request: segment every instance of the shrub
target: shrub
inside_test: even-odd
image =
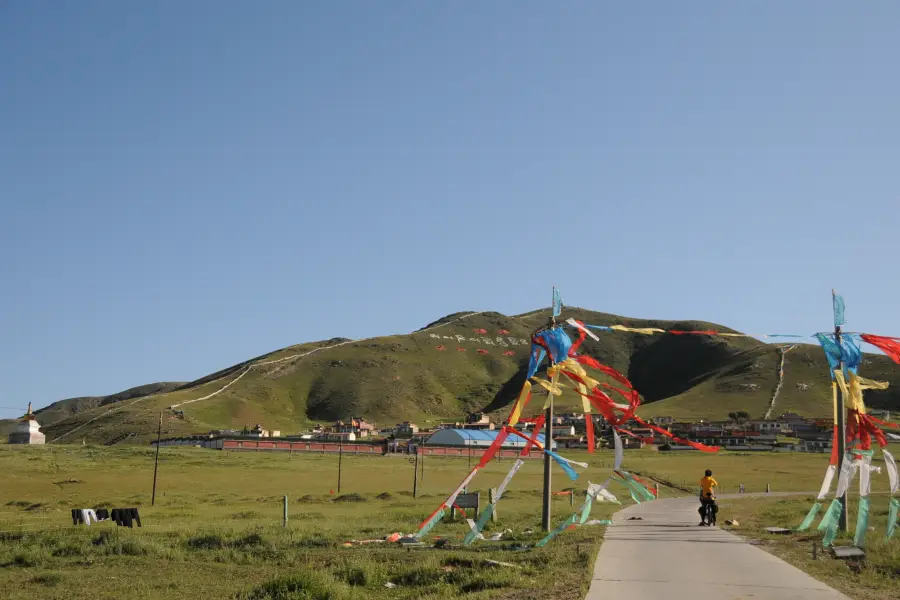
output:
[[[38,575],[32,578],[30,582],[43,585],[50,587],[58,585],[63,579],[61,575],[57,573],[51,572]]]
[[[190,538],[187,542],[187,546],[192,549],[207,550],[211,550],[220,549],[225,547],[225,543],[222,537],[217,534],[207,534]]]
[[[337,502],[365,502],[367,501],[364,497],[359,494],[355,493],[351,493],[338,496],[332,501]]]
[[[236,600],[341,600],[347,598],[347,589],[325,572],[303,572],[293,576],[283,577],[268,582],[248,593],[236,596]]]
[[[265,544],[264,538],[257,533],[250,533],[241,538],[238,539],[228,545],[238,548],[257,547]]]

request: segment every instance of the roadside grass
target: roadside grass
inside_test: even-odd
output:
[[[72,446],[22,447],[0,447],[0,586],[6,598],[131,598],[147,600],[176,597],[263,599],[323,598],[571,598],[585,595],[604,527],[585,527],[566,532],[544,548],[521,551],[519,544],[531,545],[540,538],[542,460],[528,460],[498,507],[499,521],[488,525],[486,533],[510,530],[501,542],[480,542],[468,548],[457,547],[468,528],[462,520],[441,522],[426,540],[447,539],[451,548],[402,548],[382,543],[344,547],[346,540],[380,539],[393,532],[412,533],[470,470],[467,458],[425,458],[416,499],[412,494],[414,465],[405,456],[375,457],[343,456],[342,489],[337,490],[337,456],[262,452],[229,452],[182,448],[161,449],[156,506],[150,506],[154,454],[151,448]],[[824,455],[667,453],[627,450],[624,468],[686,489],[662,488],[663,497],[688,493],[705,468],[713,469],[725,492],[744,482],[748,491],[764,491],[767,482],[777,491],[817,489],[827,459]],[[576,489],[573,509],[567,496],[553,496],[553,523],[560,523],[580,505],[588,481],[603,482],[610,474],[613,453],[562,450],[563,455],[591,464],[576,483],[554,469],[553,490]],[[71,507],[139,507],[144,527],[130,530],[107,523],[72,527]],[[486,503],[488,487],[497,486],[512,464],[511,458],[490,463],[470,486]],[[598,503],[591,518],[607,519],[618,506]],[[807,505],[801,501],[790,517],[798,524]],[[289,498],[287,527],[282,527],[282,498]],[[612,490],[627,504],[627,494],[620,487]]]
[[[768,484],[772,492],[811,492],[819,489],[829,458],[827,454],[722,451],[718,453],[704,453],[693,451],[662,452],[641,450],[626,452],[626,467],[630,470],[670,484],[688,493],[699,493],[699,481],[706,469],[711,469],[720,486],[719,493],[737,493],[740,484],[744,484],[746,492],[765,492]]]
[[[856,600],[896,600],[900,595],[900,535],[885,541],[889,496],[882,492],[871,495],[869,526],[875,528],[867,533],[865,544],[866,559],[862,562],[838,560],[821,547],[822,535],[816,531],[817,520],[808,532],[793,532],[789,535],[771,535],[764,530],[768,527],[780,527],[793,530],[799,525],[814,501],[814,495],[778,499],[763,498],[722,499],[720,503],[719,522],[723,523],[725,519],[737,519],[740,525],[735,531],[745,537],[755,540],[764,549]],[[837,537],[835,545],[852,545],[856,519],[856,499],[852,494],[849,501],[848,523],[850,531]],[[813,545],[816,545],[816,558],[813,560]],[[827,509],[827,501],[822,508]]]

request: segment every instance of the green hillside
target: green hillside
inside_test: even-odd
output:
[[[303,430],[313,423],[360,416],[384,426],[408,419],[422,426],[481,410],[504,416],[524,380],[530,333],[548,320],[549,310],[517,316],[494,313],[461,313],[450,315],[414,333],[356,341],[337,339],[294,346],[259,357],[187,384],[157,384],[148,389],[137,388],[110,397],[64,400],[37,413],[49,442],[108,441],[123,433],[135,433],[131,440],[144,442],[155,435],[159,412],[164,414],[164,435],[200,433],[219,428],[238,428],[259,423],[287,434]],[[722,419],[731,411],[743,409],[758,418],[765,414],[778,379],[779,349],[754,339],[711,336],[644,335],[604,331],[599,341],[587,340],[583,350],[627,375],[644,397],[643,415]],[[785,381],[773,414],[794,411],[815,416],[830,416],[830,386],[825,358],[817,346],[800,346],[786,354]],[[670,329],[714,329],[728,333],[728,328],[706,322],[633,319],[569,307],[564,314],[589,323]],[[890,380],[891,389],[868,396],[870,406],[900,409],[900,368],[881,355],[867,355],[862,371],[867,377]],[[580,407],[580,396],[566,393],[560,401],[560,410]],[[193,402],[228,386],[226,390],[207,399]]]

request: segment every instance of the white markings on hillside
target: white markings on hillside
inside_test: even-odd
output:
[[[349,340],[328,346],[316,348],[307,352],[300,353],[277,359],[252,363],[244,368],[239,375],[221,388],[205,396],[175,404],[168,407],[171,409],[209,399],[220,394],[242,378],[253,368],[275,364],[300,359],[320,351],[328,350],[349,344],[379,339],[379,337],[393,337],[391,336],[379,336],[354,340]],[[116,411],[129,407],[138,402],[153,398],[160,393],[143,396],[126,405],[114,407],[93,418],[48,442],[51,443],[59,440],[79,430],[89,424]],[[482,314],[488,311],[480,311],[467,314],[453,320],[408,334],[394,334],[397,335],[411,335],[441,328],[471,317]],[[207,383],[219,381],[233,375],[230,373]],[[52,425],[63,422],[69,419],[64,419]]]
[[[784,375],[785,357],[786,353],[795,348],[796,345],[786,346],[780,346],[778,347],[780,354],[780,363],[778,369],[778,373],[779,379],[770,401],[768,409],[764,417],[765,420],[769,420],[775,407],[778,396],[782,388],[784,381]]]

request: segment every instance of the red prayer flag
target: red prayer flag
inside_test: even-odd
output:
[[[896,363],[900,364],[900,343],[897,339],[869,334],[861,334],[860,338],[868,343],[877,347],[881,350]]]
[[[484,453],[478,465],[478,468],[484,468],[493,458],[504,442],[509,434],[505,428],[500,431],[490,446]]]

